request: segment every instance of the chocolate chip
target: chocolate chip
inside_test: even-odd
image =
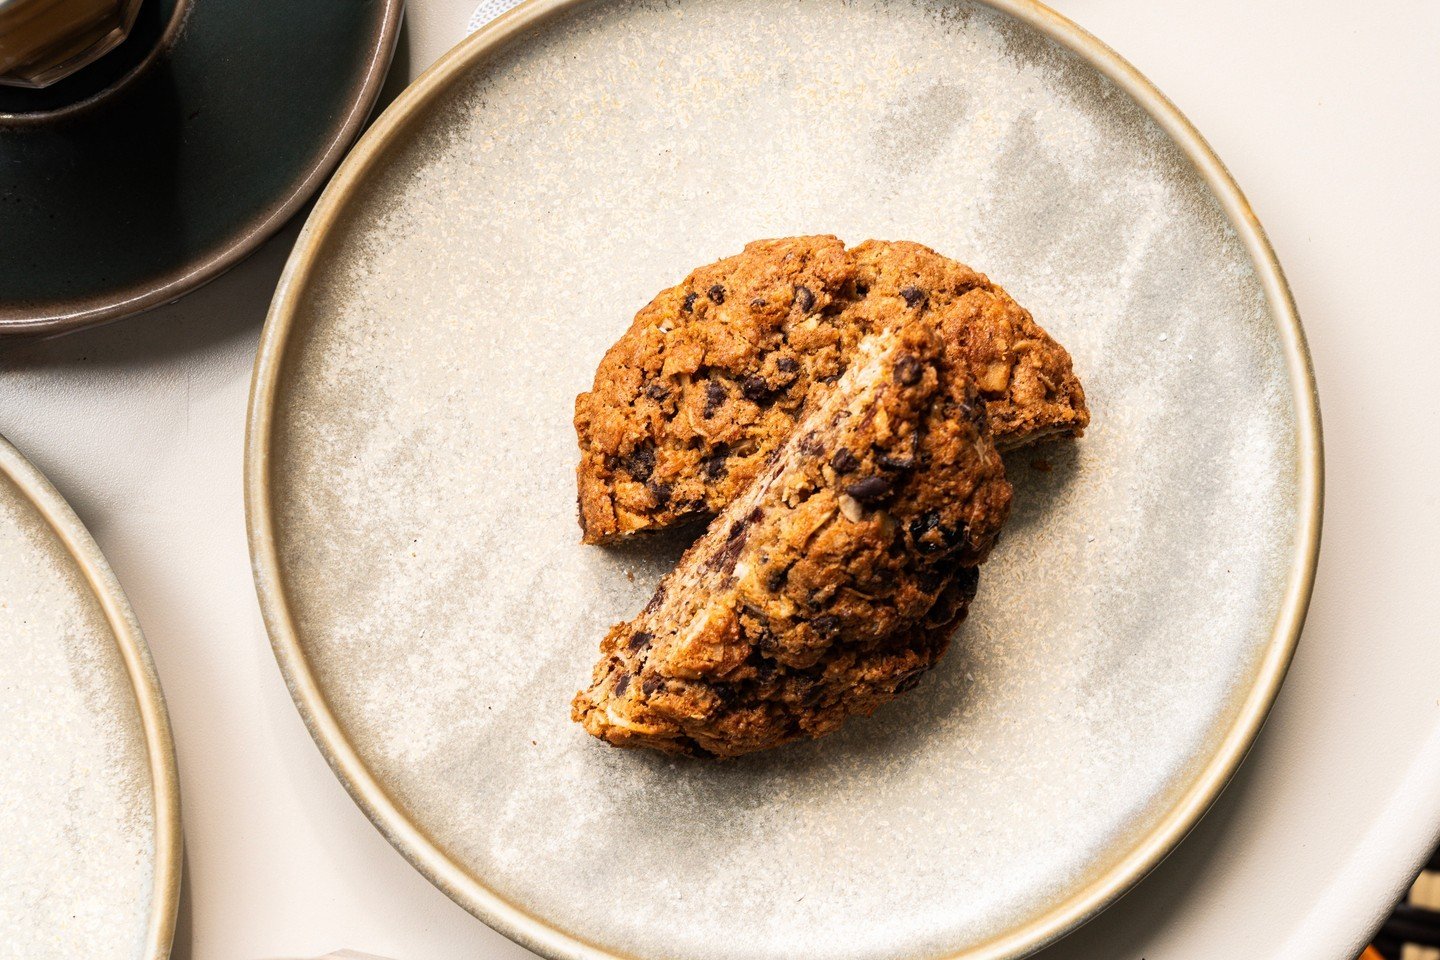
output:
[[[795,303],[802,312],[808,312],[813,308],[815,301],[815,297],[812,291],[807,287],[802,285],[795,288]]]
[[[836,451],[831,461],[832,468],[839,474],[845,474],[853,471],[859,466],[860,460],[848,449],[842,447]]]
[[[720,284],[716,284],[711,286],[707,292],[709,299],[716,304],[723,304],[725,300],[726,294],[724,287]]]
[[[745,528],[738,524],[731,529],[729,538],[725,544],[709,558],[706,564],[708,570],[725,575],[729,574],[733,571],[739,556],[745,545]]]
[[[698,294],[692,291],[686,294],[682,306],[682,311],[686,313],[692,313],[695,302],[698,298]]]
[[[707,381],[705,389],[705,399],[703,411],[703,416],[708,419],[713,415],[726,400],[728,395],[723,383],[714,379]]]
[[[642,482],[649,480],[653,472],[656,459],[655,451],[652,445],[647,444],[636,449],[624,459],[624,464],[626,468],[634,478]]]
[[[653,694],[665,687],[665,681],[662,677],[652,674],[642,678],[641,687],[643,693],[647,694]]]
[[[701,460],[701,470],[705,479],[713,481],[723,478],[728,472],[728,452],[723,448],[717,450]]]
[[[824,637],[829,638],[833,638],[840,628],[841,622],[837,616],[827,614],[817,617],[811,621],[811,626]]]
[[[916,575],[916,583],[923,593],[936,594],[947,584],[950,579],[946,571],[937,566],[933,566],[919,571]]]
[[[732,684],[716,683],[712,688],[722,708],[730,708],[741,699],[740,690]]]
[[[785,373],[795,373],[799,368],[799,363],[794,358],[787,356],[783,356],[776,360],[776,366],[779,371]]]
[[[655,501],[656,508],[663,509],[669,502],[673,492],[672,487],[668,484],[657,482],[651,482],[646,484],[647,488],[651,493]]]
[[[936,554],[954,549],[964,538],[965,533],[963,522],[959,528],[942,526],[939,511],[931,510],[911,522],[907,528],[915,548],[924,554]]]
[[[911,354],[904,354],[896,362],[893,368],[892,374],[895,381],[907,386],[917,384],[923,375],[923,366],[920,360]]]
[[[908,307],[915,308],[926,300],[926,292],[915,286],[911,285],[903,287],[898,291],[900,296],[904,299]]]
[[[667,398],[670,394],[669,388],[663,383],[659,381],[652,381],[645,389],[645,393],[649,398],[658,402]]]
[[[817,433],[811,432],[801,437],[798,444],[801,452],[812,456],[818,454],[823,448],[823,444]]]
[[[940,518],[938,511],[931,510],[911,521],[908,529],[913,538],[918,539],[938,527]]]
[[[653,640],[653,634],[643,631],[638,631],[631,636],[627,642],[627,649],[633,652],[638,652],[648,648],[651,644]]]
[[[623,673],[615,683],[613,691],[613,696],[618,698],[623,697],[631,682],[631,675],[627,673]]]
[[[879,462],[882,467],[893,470],[909,470],[915,466],[917,457],[919,433],[911,433],[909,437],[908,450],[901,446],[879,457]]]
[[[858,501],[865,504],[871,504],[883,499],[891,493],[893,485],[889,478],[882,476],[870,476],[862,479],[846,487],[844,492]]]
[[[771,387],[763,378],[756,376],[748,376],[742,383],[742,393],[749,400],[758,404],[764,403],[774,395],[774,391]]]
[[[775,673],[775,665],[769,663],[765,658],[766,652],[774,653],[780,647],[779,642],[770,631],[745,619],[746,629],[743,634],[749,639],[752,650],[746,660],[747,664],[755,665],[755,673],[763,676]]]
[[[766,305],[766,299],[757,297],[750,301],[750,307],[756,309],[763,309]]]

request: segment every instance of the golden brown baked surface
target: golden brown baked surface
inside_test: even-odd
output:
[[[849,250],[833,235],[755,241],[740,254],[699,269],[647,305],[601,361],[591,390],[577,397],[575,422],[581,450],[578,478],[580,520],[586,543],[601,543],[714,515],[743,491],[791,431],[809,395],[828,386],[847,368],[863,336],[916,318],[941,332],[948,361],[970,371],[985,401],[996,442],[1003,450],[1049,436],[1081,435],[1090,417],[1068,354],[1004,290],[969,268],[915,243],[869,241]]]
[[[639,617],[610,629],[590,687],[575,696],[571,715],[592,734],[615,744],[700,756],[733,756],[833,731],[850,715],[867,714],[910,687],[938,660],[976,588],[976,565],[987,555],[1009,510],[1010,490],[986,424],[986,407],[965,367],[952,365],[935,325],[913,320],[867,336],[840,382],[813,403],[749,486],[734,497],[665,579]]]

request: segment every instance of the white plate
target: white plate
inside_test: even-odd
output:
[[[180,834],[177,783],[168,721],[147,648],[121,590],[88,533],[52,486],[0,437],[0,761],[0,927],[0,959],[27,960],[163,960],[169,956],[180,882]]]
[[[296,699],[332,764],[376,823],[442,890],[504,932],[548,956],[1019,956],[1094,914],[1152,866],[1198,818],[1239,762],[1276,692],[1307,602],[1319,523],[1319,441],[1313,390],[1298,324],[1276,263],[1237,189],[1195,133],[1147,83],[1095,41],[1038,6],[820,0],[695,0],[685,3],[529,3],[462,45],[383,116],[338,174],[303,234],[273,306],[257,364],[247,476],[253,554],[267,623]],[[832,739],[725,767],[677,765],[602,749],[567,721],[567,697],[584,678],[605,624],[635,611],[673,554],[579,547],[573,517],[571,402],[635,308],[688,270],[759,236],[818,231],[921,240],[992,273],[1074,352],[1096,419],[1084,442],[1046,449],[1052,473],[1012,461],[1019,507],[954,653],[914,695]]]

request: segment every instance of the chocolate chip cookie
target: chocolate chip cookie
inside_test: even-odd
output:
[[[990,551],[1009,507],[1010,489],[987,427],[987,406],[965,366],[952,364],[937,326],[913,319],[864,337],[839,382],[814,401],[751,484],[732,499],[664,580],[640,616],[609,630],[590,686],[573,700],[572,717],[590,733],[617,746],[639,746],[693,756],[734,756],[833,731],[849,716],[868,713],[911,687],[939,659],[975,591],[978,565]],[[816,281],[812,294],[819,304],[821,265],[808,259],[790,275]]]
[[[985,402],[997,445],[1003,450],[1049,436],[1080,436],[1090,419],[1069,355],[1006,292],[982,275],[917,243],[869,241],[849,250],[833,235],[755,241],[738,255],[694,271],[683,283],[656,296],[600,362],[592,390],[577,397],[575,420],[581,451],[578,479],[580,520],[586,543],[604,543],[716,514],[749,484],[792,430],[809,395],[827,389],[847,368],[862,337],[917,318],[941,332],[948,360],[971,372]]]

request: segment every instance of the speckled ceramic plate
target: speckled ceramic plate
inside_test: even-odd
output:
[[[439,887],[496,928],[548,957],[741,958],[1016,957],[1062,934],[1122,893],[1184,836],[1240,762],[1277,690],[1304,615],[1317,547],[1321,464],[1315,399],[1300,329],[1276,261],[1237,188],[1195,131],[1142,77],[1081,30],[1035,3],[919,0],[532,0],[467,40],[412,87],[361,142],[315,209],[284,276],[259,351],[248,442],[247,495],[257,586],[281,665],[322,750],[377,826]],[[737,251],[747,239],[807,232],[920,240],[991,273],[1071,349],[1091,399],[1095,424],[1085,439],[1013,456],[1016,511],[951,655],[914,693],[832,738],[720,766],[606,749],[568,721],[568,697],[585,681],[605,626],[636,611],[677,552],[673,542],[617,551],[580,547],[574,517],[572,402],[635,310],[694,266]]]
[[[38,471],[0,437],[0,797],[0,932],[0,959],[19,960],[162,960],[169,957],[180,882],[180,831],[174,754],[163,701],[144,640],[121,590],[95,544],[72,511]]]

